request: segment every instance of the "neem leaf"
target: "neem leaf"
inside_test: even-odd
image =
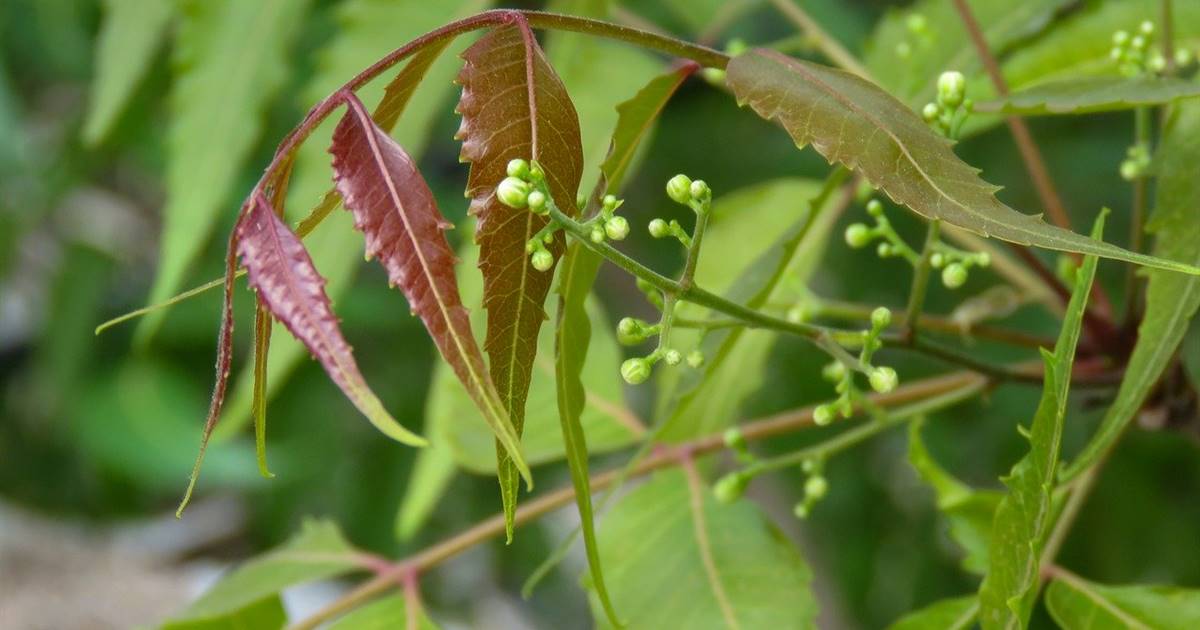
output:
[[[634,155],[669,100],[686,79],[700,67],[693,63],[684,63],[677,67],[652,79],[631,98],[617,105],[618,119],[613,133],[609,151],[601,166],[601,170],[610,189],[619,189]]]
[[[727,81],[741,104],[748,104],[764,119],[779,121],[799,146],[811,145],[830,162],[839,162],[862,173],[870,182],[887,193],[894,201],[929,219],[940,219],[983,236],[991,236],[1019,244],[1106,257],[1158,268],[1200,274],[1199,267],[1129,251],[1043,222],[1039,216],[1025,215],[1000,202],[994,195],[998,188],[982,180],[975,169],[954,155],[951,142],[933,132],[920,116],[880,88],[855,75],[760,49],[735,57],[727,68]]]
[[[1065,630],[1188,630],[1200,627],[1200,591],[1171,586],[1149,585],[1110,586],[1093,583],[1066,573],[1059,573],[1046,589],[1045,602],[1052,617]]]
[[[1200,278],[1150,270],[1146,293],[1145,314],[1139,327],[1137,340],[1115,400],[1108,410],[1095,435],[1063,473],[1064,478],[1072,478],[1091,466],[1113,443],[1137,413],[1173,358],[1200,304]],[[1159,255],[1200,264],[1200,224],[1195,213],[1200,206],[1200,183],[1196,176],[1195,165],[1200,162],[1200,103],[1191,102],[1178,106],[1163,136],[1163,142],[1155,161],[1158,166],[1157,206],[1147,229],[1155,234],[1154,252]]]
[[[258,298],[289,331],[306,346],[355,406],[384,434],[400,442],[416,446],[424,445],[425,441],[399,424],[386,410],[365,382],[352,356],[351,349],[342,336],[328,297],[324,291],[324,281],[313,265],[311,258],[301,242],[272,210],[265,197],[259,194],[252,201],[245,216],[236,227],[237,251],[248,274],[249,283],[257,290]]]
[[[1002,100],[980,103],[976,107],[977,111],[1031,115],[1044,114],[1079,114],[1123,110],[1164,104],[1180,99],[1200,96],[1200,82],[1170,77],[1144,76],[1134,78],[1099,76],[1076,78],[1047,82],[1012,94]]]
[[[287,622],[287,615],[281,599],[278,595],[271,595],[250,604],[238,610],[216,618],[165,622],[158,630],[243,630],[249,628],[256,630],[282,630]]]
[[[476,240],[480,247],[480,265],[484,279],[484,304],[488,317],[484,348],[489,355],[491,375],[519,436],[524,424],[525,406],[536,355],[538,333],[546,316],[543,306],[554,274],[536,270],[529,261],[525,245],[549,220],[524,209],[513,209],[501,203],[494,193],[511,159],[534,159],[543,167],[551,197],[567,214],[577,214],[575,198],[582,173],[582,151],[578,118],[563,84],[547,61],[524,18],[491,30],[463,53],[464,66],[457,79],[463,90],[457,109],[463,119],[458,135],[462,141],[461,160],[471,163],[466,193],[471,200],[470,212],[478,218]],[[517,481],[514,467],[502,450],[498,448],[499,474],[509,534],[516,501]],[[557,260],[565,245],[560,233],[548,247]]]
[[[528,482],[531,476],[520,451],[519,437],[485,369],[484,359],[471,330],[467,312],[462,303],[454,273],[456,259],[442,231],[452,226],[439,212],[432,193],[409,156],[390,136],[376,125],[363,105],[350,93],[345,98],[347,112],[336,128],[331,149],[336,188],[355,218],[355,227],[365,234],[367,256],[378,258],[393,285],[398,286],[405,295],[414,314],[421,318],[444,359],[452,366],[506,452]]]
[[[425,615],[424,611],[416,611],[415,615],[410,611],[403,597],[399,595],[391,595],[377,600],[356,609],[328,626],[328,630],[392,630],[403,627],[407,630],[436,630],[437,626]]]
[[[887,630],[967,630],[973,626],[979,609],[978,599],[976,595],[970,595],[954,598],[940,600],[923,608],[906,615],[890,625]]]
[[[1045,376],[1044,389],[1030,429],[1030,452],[1013,467],[1009,476],[1003,480],[1010,490],[997,508],[989,546],[990,564],[979,591],[980,622],[984,629],[1026,627],[1038,588],[1040,556],[1053,519],[1052,495],[1055,482],[1072,368],[1083,316],[1091,290],[1097,264],[1096,256],[1088,255],[1078,270],[1071,299],[1067,307],[1061,331],[1053,353],[1043,349]],[[1105,210],[1097,220],[1093,233],[1098,238],[1102,233]]]
[[[85,144],[94,146],[104,139],[155,58],[175,11],[176,3],[171,0],[104,0],[105,15],[96,46],[96,68],[83,135]]]

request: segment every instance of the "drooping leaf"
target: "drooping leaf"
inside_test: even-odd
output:
[[[677,628],[693,630],[744,628],[803,629],[813,628],[817,605],[810,591],[811,572],[796,550],[746,501],[719,505],[706,487],[691,488],[682,470],[661,473],[620,499],[602,521],[599,534],[601,554],[614,603],[630,630]],[[597,626],[607,627],[598,614]]]
[[[181,24],[172,61],[176,75],[170,98],[171,114],[168,130],[167,203],[164,209],[159,268],[148,302],[162,302],[178,291],[195,259],[207,243],[219,216],[233,209],[226,203],[262,130],[261,117],[286,78],[287,53],[309,7],[310,0],[265,0],[256,3],[237,0],[183,0],[180,10]],[[142,319],[136,337],[143,343],[150,339],[165,313],[159,310]]]
[[[994,195],[998,188],[981,180],[976,170],[954,155],[951,142],[933,132],[920,116],[876,86],[852,74],[784,56],[769,50],[757,50],[735,57],[728,66],[727,80],[740,103],[750,105],[762,118],[778,121],[801,148],[810,144],[831,163],[838,162],[858,171],[896,202],[929,219],[938,219],[984,236],[991,236],[1018,244],[1106,257],[1158,268],[1200,274],[1200,268],[1170,260],[1140,254],[1045,223],[1039,216],[1023,214],[1000,202]]]
[[[367,256],[380,259],[392,284],[400,288],[408,300],[411,310],[420,317],[443,358],[450,364],[514,465],[531,484],[531,475],[521,453],[519,436],[488,374],[460,296],[454,272],[456,258],[442,231],[453,226],[439,212],[434,196],[412,160],[394,140],[374,123],[364,106],[352,95],[346,97],[347,112],[336,128],[331,149],[336,186],[348,209],[354,213],[356,228],[365,234]]]
[[[281,599],[278,595],[271,595],[230,613],[219,617],[181,621],[168,621],[161,626],[159,630],[243,630],[249,628],[257,630],[282,630],[287,622],[287,617]]]
[[[912,422],[909,432],[909,461],[928,485],[936,492],[938,509],[945,515],[949,523],[951,536],[966,553],[961,564],[966,571],[984,575],[988,566],[988,546],[996,509],[1003,495],[999,492],[973,489],[956,479],[933,460],[920,437],[921,422]]]
[[[384,434],[403,443],[417,446],[426,444],[423,439],[402,426],[390,415],[367,385],[356,365],[349,346],[342,336],[328,297],[324,291],[324,283],[302,243],[274,213],[265,198],[260,193],[252,202],[244,218],[237,227],[237,251],[248,274],[249,282],[257,291],[258,298],[291,333],[304,344],[355,406]]]
[[[93,146],[102,141],[121,114],[125,106],[156,56],[175,10],[176,3],[171,0],[104,0],[105,14],[96,47],[96,66],[86,122],[82,133],[85,144]]]
[[[480,247],[480,265],[484,279],[484,306],[489,316],[484,346],[489,356],[491,376],[519,435],[524,424],[525,406],[536,355],[538,333],[546,316],[543,305],[554,274],[534,269],[525,250],[527,243],[548,221],[524,209],[512,209],[498,201],[494,189],[505,176],[508,161],[518,158],[536,160],[543,168],[552,200],[569,215],[576,215],[575,198],[582,175],[582,152],[578,119],[569,95],[547,60],[524,19],[495,28],[462,53],[465,64],[457,79],[463,92],[457,108],[463,119],[458,135],[462,142],[461,160],[471,163],[466,194],[471,200],[471,211],[478,219],[476,239]],[[510,537],[518,482],[513,464],[498,450],[498,470]],[[548,247],[557,261],[563,250],[563,238],[560,233]]]
[[[319,54],[316,73],[300,94],[300,106],[306,107],[328,96],[350,77],[391,50],[396,42],[416,37],[443,24],[486,7],[487,0],[462,0],[458,2],[396,2],[392,0],[348,0],[337,5],[338,36]],[[348,290],[363,262],[358,253],[360,238],[352,228],[352,217],[346,213],[334,213],[341,199],[330,184],[329,156],[327,152],[335,120],[322,125],[296,153],[288,207],[293,221],[305,218],[296,231],[307,243],[315,263],[327,280],[326,291],[335,302]],[[418,160],[428,142],[429,133],[451,89],[451,80],[458,69],[457,59],[436,46],[415,55],[385,87],[374,83],[366,86],[357,93],[366,104],[379,99],[373,115],[380,127],[391,132],[408,153]],[[271,376],[266,396],[272,398],[308,353],[301,344],[285,334],[274,336],[267,369]],[[253,376],[249,371],[241,373],[214,439],[220,440],[241,430],[251,415]],[[313,201],[319,198],[320,202],[314,210]],[[397,125],[403,112],[403,124]]]
[[[705,251],[698,260],[696,279],[699,286],[728,294],[732,300],[753,308],[762,308],[770,301],[785,301],[799,296],[794,293],[815,269],[837,219],[830,202],[844,180],[846,171],[840,169],[820,188],[807,180],[781,179],[732,193],[714,200],[711,223],[705,237]],[[660,380],[661,393],[657,417],[661,418],[660,439],[678,441],[718,431],[736,420],[742,400],[756,389],[776,334],[766,331],[735,328],[714,330],[705,335],[683,330],[672,331],[672,344],[685,349],[699,346],[706,361],[701,369],[666,372]],[[680,317],[707,318],[705,310],[681,305],[677,312]]]
[[[978,598],[974,595],[970,595],[949,599],[940,600],[905,616],[888,626],[888,630],[967,630],[973,626],[979,609]]]
[[[268,360],[272,331],[272,318],[269,310],[259,304],[256,308],[254,331],[253,396],[252,394],[255,438],[256,458],[260,473],[265,477],[273,477],[267,464],[266,451],[266,412],[267,408]]]
[[[1122,110],[1166,104],[1176,100],[1200,96],[1200,83],[1172,77],[1145,76],[1136,78],[1099,76],[1059,80],[1045,83],[1011,94],[1007,98],[977,104],[976,109],[982,112],[998,112],[1028,115],[1049,114],[1080,114]]]
[[[422,610],[417,612],[417,622],[415,626],[406,625],[410,614],[403,596],[393,595],[375,601],[359,608],[339,619],[328,627],[328,630],[390,630],[401,628],[408,630],[437,630],[438,626],[429,619]]]
[[[980,622],[984,629],[1026,627],[1039,584],[1039,570],[1042,550],[1053,519],[1052,495],[1055,481],[1073,362],[1087,300],[1090,294],[1097,264],[1096,256],[1087,256],[1078,270],[1060,334],[1053,353],[1043,349],[1045,377],[1044,389],[1029,432],[1030,450],[1014,467],[1004,481],[1009,490],[996,509],[989,546],[989,568],[979,589]],[[1105,210],[1098,219],[1093,234],[1098,238],[1102,233]]]
[[[1130,358],[1116,399],[1109,408],[1095,435],[1063,473],[1064,478],[1073,478],[1091,466],[1114,442],[1135,416],[1172,360],[1200,304],[1200,280],[1177,274],[1151,271],[1147,283],[1145,313],[1138,330],[1138,339]],[[1200,224],[1196,214],[1200,204],[1200,186],[1194,167],[1200,160],[1200,104],[1191,102],[1178,106],[1163,137],[1163,143],[1157,155],[1158,172],[1157,205],[1148,228],[1155,236],[1154,252],[1159,255],[1200,264]]]
[[[1200,627],[1200,591],[1170,586],[1137,585],[1121,586],[1110,586],[1093,583],[1072,575],[1060,574],[1047,587],[1045,602],[1052,617],[1063,630],[1185,630]]]
[[[612,604],[604,578],[594,528],[588,460],[589,454],[586,438],[580,418],[587,400],[582,375],[587,358],[591,332],[591,325],[585,305],[600,267],[601,259],[587,251],[581,243],[574,242],[568,248],[560,271],[558,316],[555,346],[555,377],[558,408],[568,467],[574,489],[591,580],[597,598],[609,623],[618,627],[622,625]]]
[[[367,568],[365,556],[346,541],[336,526],[332,522],[311,520],[304,523],[300,532],[281,547],[249,561],[230,572],[174,619],[172,623],[218,620],[232,615],[267,598],[275,596],[285,588],[308,582],[336,577]]]

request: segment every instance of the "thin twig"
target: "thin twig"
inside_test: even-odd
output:
[[[828,59],[840,67],[867,80],[871,80],[870,72],[863,66],[861,62],[823,29],[818,22],[813,19],[800,7],[790,0],[771,0],[772,4],[778,9],[780,13],[790,20],[806,35],[812,40],[816,48],[822,52]]]

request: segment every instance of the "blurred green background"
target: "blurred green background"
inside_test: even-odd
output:
[[[241,201],[279,141],[313,103],[375,57],[483,2],[428,2],[427,0],[317,0],[276,3],[285,24],[248,28],[230,47],[277,38],[281,56],[246,75],[193,78],[190,89],[177,83],[206,54],[232,54],[187,21],[252,0],[144,3],[140,11],[165,6],[161,34],[142,43],[121,34],[120,46],[150,48],[145,71],[131,73],[130,99],[95,122],[94,84],[104,15],[129,2],[88,0],[5,0],[0,4],[0,612],[22,612],[40,594],[82,609],[105,592],[105,579],[129,577],[111,627],[154,622],[194,594],[204,571],[282,542],[307,514],[333,518],[357,545],[392,557],[418,548],[493,514],[500,507],[494,477],[457,474],[428,521],[410,540],[397,539],[395,516],[406,491],[415,452],[386,440],[361,419],[313,361],[303,360],[291,375],[272,376],[277,387],[269,411],[269,460],[276,477],[261,479],[245,429],[211,449],[201,478],[196,515],[177,525],[170,518],[193,462],[210,388],[218,317],[219,292],[210,292],[167,311],[157,330],[128,323],[94,337],[97,323],[146,304],[157,274],[164,207],[215,203],[214,224],[186,227],[175,238],[189,240],[198,256],[175,261],[178,284],[161,290],[166,296],[218,276],[224,256],[224,239]],[[887,434],[831,461],[829,496],[806,522],[790,517],[801,473],[781,473],[753,493],[789,538],[796,540],[815,573],[823,628],[879,628],[912,608],[974,589],[975,580],[961,568],[929,493],[907,464],[902,431]],[[1107,468],[1068,543],[1061,560],[1096,581],[1200,584],[1200,460],[1194,443],[1173,433],[1132,432]],[[641,228],[652,216],[680,216],[662,193],[662,183],[677,171],[705,178],[720,196],[766,179],[788,176],[819,178],[828,170],[812,150],[796,151],[789,138],[701,79],[690,81],[668,108],[623,194],[634,231],[626,250],[669,271],[680,263],[670,250],[655,246]],[[587,627],[586,594],[578,586],[578,557],[567,562],[525,602],[519,585],[571,527],[571,509],[522,530],[510,548],[497,541],[464,555],[426,577],[423,597],[437,618],[471,627]],[[418,429],[424,417],[436,352],[377,265],[362,265],[360,251],[326,253],[346,288],[335,300],[364,374],[396,418]],[[1133,132],[1130,115],[1031,121],[1078,227],[1089,224],[1102,204],[1116,210],[1107,234],[1119,243],[1127,231],[1128,186],[1115,175]],[[964,480],[988,488],[1021,455],[1022,443],[1013,426],[1030,418],[1039,392],[1011,385],[927,424],[925,436],[937,459]],[[753,44],[778,42],[796,33],[767,2],[632,1],[607,9],[619,21],[651,26],[719,47],[736,37]],[[440,84],[423,92],[420,115],[402,120],[397,135],[419,160],[445,211],[455,221],[463,221],[466,168],[458,163],[456,93],[443,76]],[[850,251],[835,232],[811,284],[820,295],[902,307],[908,287],[908,268]],[[824,356],[803,343],[784,339],[773,346],[763,384],[741,405],[746,419],[822,400],[830,395],[819,375]],[[638,79],[634,69],[598,50],[555,52],[554,34],[546,38],[550,57],[593,67],[579,110],[604,105],[598,117],[585,119],[585,138],[602,153],[608,128],[587,128],[588,119],[605,121],[610,104],[627,97],[666,60],[635,59],[646,70]],[[995,127],[968,140],[959,152],[990,181],[1005,185],[1004,201],[1031,212],[1038,206],[1006,129]],[[875,26],[899,2],[805,0],[804,7],[853,52],[860,54]],[[611,321],[630,313],[649,315],[630,280],[605,268],[597,290]],[[111,570],[55,591],[63,554],[112,553]],[[1103,409],[1105,398],[1083,401],[1091,411],[1069,416],[1067,450],[1078,448]],[[247,291],[239,289],[235,376],[248,361],[251,302]],[[227,120],[209,110],[189,132],[171,127],[173,118],[193,100],[236,109]],[[1054,335],[1055,319],[1030,305],[1004,323],[1038,333]],[[327,172],[294,185],[291,211],[301,216],[324,189]],[[942,368],[903,355],[888,356],[907,381]],[[1124,267],[1104,262],[1100,282],[1119,297]],[[816,431],[778,440],[763,450],[784,451],[819,439]],[[557,9],[592,15],[607,10],[602,2],[553,2]],[[1061,21],[1077,19],[1107,3],[1065,2]],[[928,310],[949,313],[962,297],[934,290]],[[541,488],[567,482],[558,464],[540,469]],[[921,225],[894,209],[890,215],[915,243]],[[648,412],[651,398],[643,391],[625,393],[635,411]],[[317,138],[303,167],[316,174],[324,149]],[[175,576],[139,590],[132,575]],[[973,274],[968,294],[997,281],[987,273]],[[980,345],[972,352],[1004,359],[1013,353]],[[1029,35],[1030,40],[1052,36],[1053,24]],[[601,457],[596,467],[623,461],[623,456]],[[851,208],[844,221],[861,220],[862,208]]]

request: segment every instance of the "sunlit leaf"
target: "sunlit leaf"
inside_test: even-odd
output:
[[[970,595],[956,598],[941,600],[906,615],[888,626],[888,630],[968,630],[973,627],[979,608],[977,596]]]
[[[778,121],[800,147],[811,144],[825,159],[854,168],[898,203],[927,218],[940,219],[983,236],[991,236],[1014,243],[1101,256],[1154,267],[1200,275],[1200,268],[1131,251],[1045,223],[1039,216],[1023,214],[1001,203],[994,195],[998,188],[980,179],[978,171],[954,155],[951,142],[933,132],[920,116],[874,85],[854,75],[764,50],[757,50],[735,57],[728,66],[727,79],[739,102],[751,106],[762,118]]]
[[[281,547],[250,560],[230,572],[179,615],[171,620],[172,623],[212,620],[230,616],[263,599],[274,596],[285,588],[299,584],[336,577],[366,568],[365,556],[348,543],[334,524],[329,521],[305,521],[300,532]]]
[[[1200,591],[1169,586],[1134,585],[1124,586],[1110,586],[1093,583],[1072,575],[1060,574],[1048,585],[1045,597],[1046,606],[1054,620],[1065,630],[1189,630],[1200,626]]]
[[[87,118],[83,132],[84,141],[91,146],[102,141],[116,121],[148,69],[154,61],[175,10],[176,3],[171,0],[104,0],[104,19],[97,41],[95,57],[96,68],[92,86]]]
[[[1077,272],[1071,299],[1067,307],[1060,334],[1053,353],[1043,349],[1045,377],[1044,390],[1029,431],[1030,451],[1016,464],[1004,481],[1009,490],[996,510],[989,547],[989,568],[979,589],[980,622],[984,629],[1026,627],[1039,584],[1040,557],[1053,517],[1052,495],[1056,476],[1072,368],[1083,316],[1091,290],[1097,264],[1096,256],[1087,256]],[[1105,210],[1097,221],[1093,233],[1097,238],[1102,234]]]
[[[243,630],[249,628],[257,630],[282,630],[288,619],[279,595],[271,595],[247,605],[240,609],[219,617],[178,621],[168,621],[161,626],[159,630]]]
[[[423,445],[425,441],[402,426],[389,414],[365,382],[342,335],[324,288],[324,283],[302,243],[274,213],[263,195],[258,195],[249,207],[246,216],[237,227],[237,250],[248,273],[249,282],[257,291],[258,298],[291,333],[304,344],[355,406],[384,434],[406,444]]]
[[[525,245],[548,220],[525,209],[513,209],[499,202],[495,192],[511,159],[534,159],[544,168],[551,199],[569,214],[576,214],[575,199],[582,173],[582,154],[579,125],[571,99],[541,50],[524,20],[496,27],[462,54],[465,64],[457,79],[463,91],[457,108],[463,119],[458,135],[462,142],[461,159],[471,164],[466,193],[471,200],[471,211],[479,220],[476,235],[484,281],[484,306],[489,316],[484,346],[489,356],[491,376],[519,434],[524,424],[525,405],[534,367],[538,333],[546,316],[543,306],[554,274],[536,270],[529,261]],[[500,481],[510,537],[511,521],[516,502],[517,483],[515,467],[498,451]],[[548,247],[557,260],[564,248],[561,232]]]
[[[229,198],[262,130],[261,118],[286,79],[287,53],[309,7],[309,0],[264,0],[256,3],[239,0],[183,0],[180,10],[181,20],[173,60],[176,76],[170,97],[171,113],[168,129],[168,162],[166,172],[167,205],[164,209],[159,268],[148,302],[159,303],[178,291],[195,259],[207,244],[218,217],[234,212]],[[158,327],[165,312],[158,311],[141,320],[137,338],[145,343]]]
[[[964,569],[973,573],[985,574],[988,564],[988,546],[996,508],[1004,494],[987,490],[975,490],[959,481],[932,459],[921,438],[921,421],[910,424],[909,437],[909,461],[928,485],[935,491],[937,498],[937,508],[945,515],[950,527],[950,535],[966,553],[961,563]]]
[[[467,312],[462,302],[454,272],[456,259],[442,231],[452,227],[437,208],[432,192],[412,160],[392,138],[375,124],[363,105],[353,96],[346,97],[347,112],[335,130],[331,149],[337,190],[355,217],[355,227],[365,235],[367,257],[378,258],[387,272],[390,282],[404,292],[413,313],[420,317],[441,354],[452,367],[507,454],[528,481],[531,476],[521,454],[519,438],[486,369],[484,359],[471,330]]]
[[[1134,349],[1126,368],[1117,397],[1108,410],[1096,434],[1064,472],[1065,477],[1074,477],[1090,466],[1109,449],[1139,410],[1173,358],[1200,304],[1200,279],[1151,270],[1146,291],[1145,312]],[[1154,251],[1158,255],[1200,264],[1200,223],[1197,219],[1197,211],[1200,207],[1200,182],[1196,178],[1195,166],[1200,160],[1200,103],[1190,102],[1179,106],[1165,133],[1156,161],[1158,170],[1157,207],[1147,228],[1155,235]]]
[[[437,626],[425,615],[424,611],[417,611],[417,625],[407,625],[410,613],[402,596],[392,595],[367,604],[342,617],[328,627],[328,630],[393,630],[401,627],[407,630],[437,630]]]
[[[811,572],[796,550],[777,532],[747,500],[727,505],[717,503],[706,486],[691,488],[683,472],[676,470],[659,474],[618,501],[602,520],[599,535],[601,554],[615,606],[630,630],[681,628],[693,630],[744,628],[803,629],[813,628],[818,605],[810,591]],[[597,614],[597,625],[608,628],[603,617]]]
[[[1012,94],[1005,99],[977,104],[976,109],[982,112],[1000,112],[1030,115],[1045,114],[1079,114],[1132,109],[1138,107],[1161,105],[1180,99],[1200,96],[1200,83],[1172,77],[1145,76],[1133,78],[1100,76],[1075,78],[1043,83]]]
[[[451,449],[445,441],[434,438],[429,446],[418,453],[407,483],[405,494],[396,517],[395,530],[398,538],[407,541],[414,537],[432,514],[438,503],[443,497],[457,470]],[[439,365],[443,373],[449,374],[449,386],[461,388],[461,384],[452,374],[448,365]],[[433,432],[431,426],[427,431]]]

